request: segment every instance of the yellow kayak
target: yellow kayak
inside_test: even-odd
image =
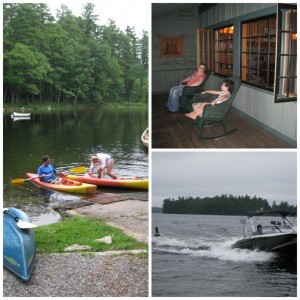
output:
[[[101,178],[97,178],[88,174],[84,174],[86,175],[67,175],[66,177],[69,179],[81,182],[86,183],[94,184],[100,186],[113,187],[120,188],[135,189],[148,190],[148,179],[134,178],[128,179],[124,178],[110,179]]]

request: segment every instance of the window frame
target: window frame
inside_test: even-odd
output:
[[[213,61],[212,68],[215,74],[220,76],[227,77],[233,76],[233,71],[234,61],[233,57],[234,53],[234,25],[235,24],[231,23],[223,27],[214,28],[212,31],[213,54]],[[223,40],[219,39],[215,40],[215,33],[218,32],[223,29],[228,29],[228,37],[230,33],[229,31],[231,27],[233,31],[231,40],[230,38],[228,38]],[[233,50],[231,51],[223,51],[223,52],[218,49],[216,49],[216,44],[218,44],[222,41],[231,41],[231,47],[230,47],[228,48]],[[221,73],[216,71],[216,64],[221,64],[227,66],[226,70],[231,70],[231,73],[227,72],[227,74]],[[228,57],[227,62],[216,61],[216,54],[220,55],[220,53],[221,53],[226,56],[227,55]],[[232,61],[230,64],[229,59],[229,55],[232,56]]]
[[[241,78],[243,83],[265,90],[273,92],[275,84],[275,75],[276,47],[276,43],[274,48],[274,52],[270,51],[272,48],[270,47],[271,39],[274,38],[276,39],[276,29],[273,34],[269,32],[270,26],[270,20],[276,18],[276,13],[267,15],[256,18],[246,20],[241,22],[240,45],[240,54],[241,58],[240,67],[240,72]],[[256,36],[252,36],[249,32],[248,36],[243,36],[243,25],[247,24],[250,29],[251,23],[253,24],[258,21],[258,32]],[[243,41],[247,39],[253,40],[257,39],[257,51],[252,51],[251,45],[249,51],[243,51]],[[257,82],[255,83],[248,80],[243,79],[243,70],[248,71],[248,72],[252,70],[254,75],[257,71]],[[268,24],[267,31],[268,33],[265,38],[261,31],[260,24],[267,19]],[[257,83],[262,77],[258,76],[262,73],[266,73],[267,82],[267,86]],[[252,57],[256,55],[257,57],[257,67],[249,66],[249,56],[252,60]],[[260,52],[262,42],[268,42],[267,52]],[[261,57],[267,58],[266,61],[267,67],[265,68],[260,66],[261,62]],[[248,62],[247,66],[244,66],[243,61],[243,55],[247,55]],[[270,81],[270,75],[273,75],[274,82],[272,87],[269,87]],[[274,68],[272,69],[270,68],[271,62],[271,55],[274,59]],[[250,76],[249,73],[245,76]],[[264,26],[262,32],[264,32]],[[267,39],[267,41],[263,40]]]
[[[297,101],[297,94],[289,97],[289,89],[293,79],[296,81],[296,87],[297,85],[297,65],[295,70],[296,74],[292,76],[292,68],[287,68],[285,64],[286,76],[280,74],[284,72],[281,60],[284,57],[288,58],[293,57],[297,57],[297,48],[295,53],[290,53],[292,52],[291,48],[292,38],[293,33],[297,35],[297,25],[294,32],[290,27],[289,30],[282,30],[282,24],[283,16],[281,12],[282,9],[289,9],[296,12],[296,20],[297,18],[297,5],[289,4],[277,4],[277,23],[276,40],[277,44],[276,55],[275,81],[274,94],[274,103],[279,103],[286,102]],[[287,34],[286,33],[290,34],[290,38],[288,41],[288,55],[283,51],[287,49],[283,43],[285,43],[282,38],[283,34]],[[281,78],[287,80],[286,88],[287,85],[287,91],[288,97],[283,96],[283,91],[281,90],[285,88],[280,83]],[[281,96],[278,94],[281,93]]]

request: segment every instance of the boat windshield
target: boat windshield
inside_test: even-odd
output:
[[[244,235],[247,236],[247,226],[250,231],[250,236],[270,234],[274,234],[287,233],[297,232],[296,225],[296,216],[292,215],[290,219],[287,215],[283,216],[279,219],[275,217],[268,216],[261,214],[257,214],[259,215],[253,216],[255,215],[249,216],[249,221],[244,223]],[[250,228],[246,225],[250,225]]]
[[[260,234],[256,231],[250,234],[252,235],[249,236],[259,235],[274,234],[287,233],[294,232],[294,231],[290,226],[284,225],[273,225],[269,226],[262,226]]]

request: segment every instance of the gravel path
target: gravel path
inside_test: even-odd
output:
[[[38,254],[36,264],[30,281],[26,284],[4,268],[3,275],[3,297],[9,297],[108,297],[148,297],[148,260],[134,255],[108,256],[93,254],[87,254],[71,253],[69,254]]]
[[[3,297],[10,297],[125,297],[148,297],[148,259],[142,258],[137,255],[130,254],[115,256],[113,252],[103,252],[101,253],[82,254],[78,253],[54,254],[37,254],[35,268],[29,282],[25,283],[4,268],[3,272]],[[140,241],[147,243],[148,239],[148,201],[129,200],[120,202],[112,203],[107,205],[95,204],[78,208],[67,210],[68,214],[83,215],[102,219],[106,223],[112,226],[120,228],[127,234],[135,238]]]

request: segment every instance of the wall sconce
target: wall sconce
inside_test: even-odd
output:
[[[292,40],[297,40],[297,33],[292,33]]]

